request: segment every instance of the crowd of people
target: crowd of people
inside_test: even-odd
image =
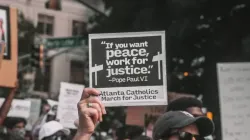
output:
[[[172,105],[169,105],[166,112],[159,117],[156,122],[153,129],[152,138],[154,140],[203,140],[208,136],[212,135],[215,129],[213,121],[203,115],[201,108],[200,109],[201,105],[193,104],[189,104],[189,106],[183,109],[175,107],[175,104],[180,103],[180,99],[179,101],[172,102]],[[98,97],[101,93],[95,89],[85,88],[82,97],[78,105],[79,121],[77,121],[78,125],[77,132],[73,140],[86,140],[90,139],[95,130],[95,126],[100,122],[102,122],[102,116],[107,113],[104,106]],[[140,136],[139,140],[140,139],[149,139],[151,138]],[[193,113],[194,115],[190,114]],[[190,99],[185,99],[188,100]]]
[[[103,115],[107,114],[104,106],[98,97],[101,93],[97,90],[92,88],[85,88],[82,94],[82,97],[77,105],[78,109],[79,119],[75,121],[76,130],[64,128],[56,119],[56,113],[52,111],[50,106],[46,100],[43,100],[40,117],[34,125],[31,131],[26,131],[25,127],[27,123],[25,119],[21,118],[4,117],[0,113],[0,122],[2,121],[0,136],[0,140],[91,140],[95,134],[95,129],[97,125],[103,121]],[[207,118],[202,111],[202,102],[192,97],[181,97],[181,98],[171,101],[168,105],[165,113],[160,116],[157,120],[149,123],[148,126],[153,129],[152,133],[146,131],[147,135],[145,135],[145,130],[141,129],[130,128],[130,130],[124,127],[116,128],[116,136],[103,138],[102,140],[114,139],[119,140],[190,140],[213,140],[214,124],[211,119]],[[5,102],[0,109],[3,110],[10,104]],[[15,93],[15,89],[11,91]],[[10,94],[7,98],[10,98]]]

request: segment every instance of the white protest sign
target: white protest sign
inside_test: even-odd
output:
[[[28,99],[26,100],[31,101],[30,115],[28,119],[27,118],[27,122],[26,129],[28,130],[32,130],[33,125],[34,125],[39,118],[40,113],[41,101],[40,99]]]
[[[12,102],[11,107],[7,116],[9,117],[13,117],[28,118],[30,116],[30,112],[31,102],[27,100],[15,99]],[[4,98],[0,98],[0,105],[1,107],[5,99]]]
[[[101,99],[105,106],[132,106],[155,105],[163,105],[167,104],[167,84],[166,63],[165,40],[165,31],[157,31],[155,32],[144,32],[122,33],[94,34],[89,35],[89,47],[90,82],[90,86],[101,91]]]
[[[78,115],[77,104],[81,98],[84,87],[84,85],[73,84],[69,83],[61,82],[60,89],[59,102],[58,107],[57,118],[62,125],[67,128],[76,129],[75,124],[74,126],[74,121],[78,119]]]
[[[218,63],[217,66],[218,82],[221,114],[222,136],[223,140],[249,140],[250,134],[250,128],[249,130],[250,122],[250,67],[250,63]]]

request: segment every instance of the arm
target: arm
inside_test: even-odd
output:
[[[85,133],[82,134],[79,132],[78,131],[73,139],[74,140],[90,140],[91,136],[91,134],[83,134]]]
[[[78,130],[73,140],[90,140],[92,134],[94,133],[96,125],[100,122],[102,121],[102,115],[107,113],[106,112],[104,105],[100,102],[102,101],[97,97],[100,95],[100,92],[95,89],[91,88],[85,88],[83,91],[81,99],[77,106],[78,106],[78,110],[79,120],[75,121],[75,124],[78,128]]]
[[[12,89],[11,90],[8,96],[5,100],[0,109],[0,126],[2,125],[5,119],[6,118],[11,106],[12,101],[14,98],[17,88],[17,86]]]

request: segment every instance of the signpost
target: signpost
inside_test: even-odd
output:
[[[88,41],[87,37],[66,37],[64,38],[47,38],[45,41],[45,48],[48,49],[60,48],[71,47],[77,47],[82,46],[87,44],[87,39]]]

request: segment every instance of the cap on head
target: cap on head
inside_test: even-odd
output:
[[[166,135],[166,133],[170,133],[171,130],[175,129],[179,129],[187,126],[192,124],[196,124],[199,131],[200,136],[204,137],[209,135],[213,133],[214,131],[214,124],[211,120],[206,117],[192,117],[194,116],[189,113],[184,111],[172,111],[164,113],[162,116],[161,115],[158,119],[155,124],[153,131],[153,138],[154,140],[161,139],[163,135]]]
[[[56,133],[56,132],[61,131],[66,135],[69,135],[70,134],[70,130],[69,129],[65,129],[63,126],[63,125],[56,121],[51,121],[46,123],[40,128],[39,133],[39,140],[41,140],[46,137],[51,136]]]

